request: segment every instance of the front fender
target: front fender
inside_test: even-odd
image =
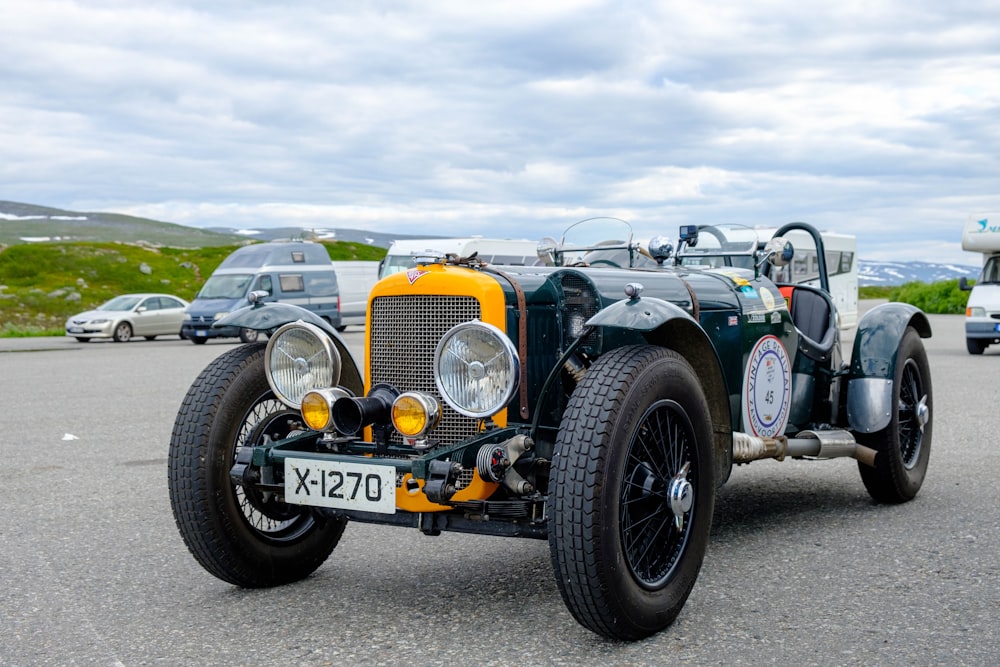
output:
[[[588,326],[630,329],[642,332],[648,343],[674,350],[691,364],[699,378],[708,403],[713,425],[715,474],[717,485],[722,486],[729,477],[732,469],[732,417],[728,391],[720,359],[709,337],[698,322],[684,309],[672,303],[651,297],[641,297],[617,302],[599,312],[587,321]]]
[[[301,320],[317,326],[329,335],[341,356],[342,366],[340,384],[360,396],[364,395],[363,381],[357,366],[344,340],[332,325],[311,311],[292,304],[277,302],[259,302],[259,303],[239,309],[213,323],[213,328],[229,326],[258,330],[270,333],[285,324]]]
[[[616,302],[594,315],[586,322],[587,326],[621,328],[645,332],[654,330],[671,320],[678,317],[682,317],[694,322],[693,317],[686,311],[673,303],[650,297],[641,297]]]
[[[893,385],[896,369],[896,352],[908,327],[913,327],[922,338],[930,338],[931,327],[925,314],[919,309],[909,304],[895,302],[880,305],[867,312],[859,323],[852,352],[847,399],[847,417],[852,430],[864,433],[876,432],[885,428],[891,420]]]

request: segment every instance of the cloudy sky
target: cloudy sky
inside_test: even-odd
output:
[[[824,229],[857,235],[861,259],[926,259],[978,264],[978,257],[960,250],[960,227],[972,211],[1000,211],[1000,5],[974,0],[839,0],[671,1],[469,0],[264,2],[136,0],[2,0],[0,18],[0,199],[82,211],[113,211],[191,225],[350,227],[395,232],[540,238],[586,216],[611,215],[631,220],[638,236],[675,235],[679,224],[735,222],[771,226],[802,219]]]

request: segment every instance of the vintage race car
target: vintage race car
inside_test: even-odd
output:
[[[584,627],[611,639],[635,640],[670,626],[696,583],[708,542],[716,492],[737,465],[763,459],[854,457],[864,485],[876,502],[898,503],[915,497],[925,477],[933,435],[931,376],[922,340],[932,334],[927,317],[912,305],[889,303],[870,310],[859,323],[849,363],[842,358],[836,309],[825,289],[776,280],[795,252],[784,238],[793,231],[812,237],[821,285],[827,280],[821,234],[807,224],[791,222],[763,243],[749,227],[683,226],[676,244],[661,236],[640,247],[625,221],[602,218],[583,221],[538,248],[546,266],[490,267],[471,257],[430,257],[377,283],[369,296],[364,366],[359,368],[336,330],[309,312],[287,304],[256,303],[218,323],[264,331],[270,340],[231,349],[204,369],[188,392],[173,427],[169,456],[169,491],[176,523],[193,556],[213,576],[242,587],[267,587],[303,579],[326,561],[350,520],[409,527],[430,535],[453,531],[548,540],[556,583],[569,610]]]

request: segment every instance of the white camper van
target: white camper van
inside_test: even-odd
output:
[[[821,236],[824,248],[830,293],[837,310],[839,329],[851,329],[858,324],[859,285],[857,253],[857,238],[853,235],[822,231]],[[794,251],[793,261],[776,272],[783,282],[819,286],[819,270],[817,249],[810,236],[804,232],[793,230],[784,237],[793,243]],[[758,229],[758,236],[762,243],[771,237],[776,229]]]
[[[365,325],[368,297],[371,289],[379,278],[379,261],[333,261],[332,264],[337,277],[340,299],[340,314],[341,320],[338,330],[342,331],[349,325]]]
[[[409,240],[395,240],[390,246],[380,268],[379,278],[415,267],[418,259],[436,258],[452,254],[462,257],[468,257],[474,253],[478,253],[477,257],[489,264],[502,265],[533,266],[539,263],[537,253],[538,241],[518,239],[494,239],[477,237]]]
[[[1000,212],[970,215],[963,229],[962,242],[963,250],[982,253],[983,267],[975,284],[971,287],[963,276],[960,280],[960,289],[971,290],[967,304],[965,325],[967,349],[970,354],[979,355],[991,344],[1000,343]]]

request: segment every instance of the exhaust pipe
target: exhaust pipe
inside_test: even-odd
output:
[[[875,467],[876,450],[857,443],[850,432],[842,430],[816,431],[804,430],[792,438],[781,436],[774,438],[760,438],[744,433],[733,433],[733,463],[748,463],[752,461],[770,458],[782,460],[786,457],[807,457],[828,458],[851,457],[870,467]]]

